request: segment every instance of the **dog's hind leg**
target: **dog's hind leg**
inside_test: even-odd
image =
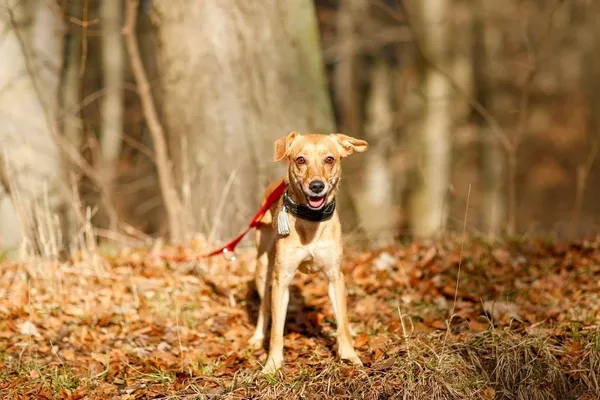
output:
[[[271,308],[271,279],[273,266],[274,244],[275,236],[271,225],[265,224],[261,224],[256,230],[257,262],[256,266],[255,279],[256,288],[261,300],[258,315],[255,332],[248,342],[250,346],[256,349],[262,348],[269,323]]]

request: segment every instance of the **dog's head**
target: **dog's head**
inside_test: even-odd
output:
[[[298,194],[304,196],[308,206],[313,209],[320,209],[328,202],[328,198],[334,196],[341,174],[341,159],[350,155],[355,152],[364,152],[368,147],[368,142],[341,134],[301,134],[293,132],[275,141],[274,161],[279,161],[287,158],[289,161],[288,176],[290,183]]]

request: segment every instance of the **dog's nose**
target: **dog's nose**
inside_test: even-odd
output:
[[[322,192],[324,190],[325,186],[324,182],[319,180],[315,180],[311,182],[310,181],[309,188],[313,193],[318,194]]]

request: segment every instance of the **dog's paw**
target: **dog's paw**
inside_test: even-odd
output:
[[[271,375],[275,373],[281,368],[282,363],[283,359],[277,358],[268,357],[262,370],[261,373],[265,375]]]
[[[363,366],[363,363],[354,351],[350,352],[346,353],[348,354],[340,354],[341,359],[349,362],[357,366]]]
[[[263,348],[264,342],[264,336],[260,335],[260,336],[255,334],[248,340],[248,344],[252,349],[257,350]]]

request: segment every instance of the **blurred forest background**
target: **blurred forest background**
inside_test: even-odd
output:
[[[260,195],[268,181],[284,173],[284,166],[272,163],[273,141],[289,132],[341,132],[370,141],[370,151],[345,160],[341,210],[346,234],[376,246],[402,237],[429,237],[462,229],[468,207],[467,232],[491,238],[517,235],[571,237],[595,234],[600,223],[600,162],[595,162],[600,146],[600,3],[590,0],[270,0],[252,1],[230,0],[1,0],[0,15],[0,248],[58,256],[63,250],[82,246],[94,237],[138,245],[160,235],[179,242],[200,235],[207,239],[225,240],[245,227],[258,208]]]

